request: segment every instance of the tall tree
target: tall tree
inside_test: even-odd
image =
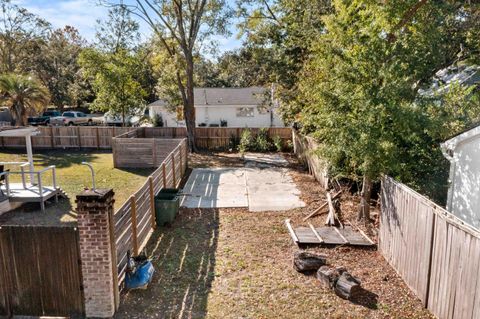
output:
[[[46,107],[50,97],[47,89],[36,79],[30,76],[19,75],[9,73],[11,74],[4,74],[0,76],[0,101],[9,105],[11,112],[15,121],[15,125],[19,126],[23,126],[27,125],[27,114],[29,110],[38,110]]]
[[[387,2],[348,0],[334,0],[334,13],[324,18],[325,31],[311,47],[311,57],[302,72],[299,98],[305,101],[299,119],[304,125],[304,129],[314,133],[321,145],[321,154],[332,164],[332,168],[336,173],[363,177],[362,200],[359,209],[359,218],[369,220],[369,205],[372,181],[384,173],[399,171],[405,159],[401,156],[410,136],[422,137],[420,124],[425,118],[417,101],[421,98],[417,91],[440,69],[456,61],[465,40],[464,34],[453,30],[462,30],[464,21],[458,18],[463,8],[456,3],[442,2],[428,2],[416,8],[418,1]]]
[[[79,62],[83,69],[84,75],[91,79],[90,81],[96,96],[91,106],[91,109],[118,114],[122,116],[123,125],[126,125],[127,117],[138,114],[145,104],[144,99],[146,93],[143,89],[138,79],[138,75],[142,62],[137,59],[136,56],[123,49],[121,49],[114,54],[101,52],[94,49],[86,49],[80,55]]]
[[[139,23],[132,19],[129,9],[122,1],[119,5],[109,8],[108,17],[106,20],[97,20],[96,35],[96,46],[101,49],[108,52],[114,53],[120,50],[134,50],[140,41]]]
[[[111,113],[115,115],[121,115],[124,127],[127,123],[127,117],[140,113],[145,104],[146,93],[142,86],[141,80],[144,73],[142,62],[134,50],[139,45],[137,41],[140,37],[138,32],[139,26],[132,18],[126,6],[122,3],[118,6],[110,7],[107,21],[98,21],[97,36],[97,48],[90,48],[83,51],[80,55],[79,62],[82,68],[83,75],[88,79],[95,93],[95,98],[90,107],[92,109]]]
[[[169,56],[176,64],[175,76],[177,88],[180,93],[187,129],[188,139],[191,150],[195,150],[195,121],[194,98],[194,58],[196,53],[200,48],[199,44],[215,34],[227,34],[226,24],[231,14],[226,0],[198,0],[190,1],[168,0],[136,0],[134,5],[129,5],[129,10],[148,24],[153,30]],[[116,3],[118,7],[123,3]]]
[[[64,105],[76,105],[79,103],[75,88],[81,84],[83,80],[80,73],[80,67],[77,60],[81,51],[86,44],[85,40],[79,35],[78,30],[69,26],[64,27],[66,28],[53,30],[48,35],[45,42],[41,47],[40,54],[32,57],[31,60],[35,73],[38,77],[50,91],[53,104],[62,109]]]
[[[17,5],[12,4],[10,0],[0,0],[0,73],[17,72],[23,73],[31,71],[29,61],[35,54],[39,54],[40,45],[45,39],[47,32],[50,28],[50,24],[36,15]]]
[[[304,63],[311,54],[311,46],[325,31],[323,17],[332,12],[331,0],[241,0],[237,0],[238,8],[237,13],[240,18],[239,29],[245,40],[247,53],[252,53],[252,59],[263,66],[251,69],[258,72],[258,78],[262,78],[267,72],[269,81],[277,84],[277,98],[283,101],[280,105],[284,119],[288,122],[293,122],[303,106],[303,100],[297,99],[298,93],[298,83]]]

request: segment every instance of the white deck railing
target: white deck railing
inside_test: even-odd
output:
[[[26,181],[25,175],[36,176],[37,181],[36,185],[34,180],[30,180],[30,184],[33,186],[37,186],[39,193],[41,199],[43,196],[44,190],[42,178],[42,175],[48,171],[52,170],[52,179],[53,187],[56,191],[57,187],[56,174],[56,167],[53,165],[47,167],[39,171],[29,171],[25,170],[25,166],[29,165],[29,163],[23,163],[20,167],[21,171],[15,172],[7,171],[0,173],[0,177],[5,175],[5,187],[7,192],[7,196],[10,197],[11,193],[10,181],[9,176],[12,175],[21,175],[23,189],[28,189]]]

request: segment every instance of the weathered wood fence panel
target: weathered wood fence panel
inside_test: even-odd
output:
[[[162,188],[178,186],[187,169],[188,155],[187,139],[176,139],[176,147],[159,163],[158,167],[149,177],[144,185],[129,198],[114,214],[114,230],[117,261],[118,277],[120,284],[123,281],[127,264],[127,253],[129,249],[134,256],[146,246],[155,226],[154,198]]]
[[[315,152],[318,147],[317,143],[312,137],[300,135],[296,130],[292,130],[294,150],[294,152],[301,162],[308,167],[309,171],[322,186],[323,188],[327,189],[329,181],[328,173],[328,169],[326,164]]]
[[[137,134],[143,138],[184,138],[187,136],[185,128],[138,128],[106,127],[54,127],[38,127],[40,135],[32,137],[32,143],[33,147],[38,149],[45,148],[85,148],[112,149],[112,138],[129,138],[133,137]],[[233,140],[238,140],[242,132],[246,128],[196,128],[196,134],[197,138],[196,143],[198,148],[215,150],[228,149],[231,145]],[[269,128],[268,133],[269,137],[279,136],[285,144],[292,141],[291,128]],[[24,138],[10,137],[0,137],[0,147],[14,148],[21,147],[25,147],[25,142]],[[251,128],[252,132],[255,134],[260,130],[257,128]],[[121,135],[129,132],[139,132],[125,135]],[[1,129],[9,129],[10,127],[2,128]]]
[[[30,316],[81,316],[84,312],[84,307],[79,259],[78,234],[76,228],[70,227],[0,226],[0,315],[11,316],[15,315]]]
[[[116,136],[137,129],[133,128],[111,127],[53,127],[38,127],[40,134],[32,137],[32,146],[37,149],[48,148],[86,148],[111,149],[111,139]],[[0,146],[3,147],[9,148],[25,147],[25,139],[21,137],[0,137]],[[12,129],[9,127],[4,127],[0,129]]]
[[[382,189],[381,200],[382,208],[379,238],[379,248],[386,259],[398,272],[403,278],[407,284],[417,295],[428,309],[440,319],[465,318],[471,319],[480,318],[480,231],[466,225],[457,218],[439,206],[402,184],[386,176],[382,181]]]

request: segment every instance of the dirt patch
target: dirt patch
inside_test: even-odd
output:
[[[122,296],[122,304],[115,318],[429,318],[433,318],[383,258],[376,250],[347,247],[328,248],[311,248],[307,250],[327,254],[330,265],[346,267],[354,275],[360,278],[365,289],[361,297],[352,302],[341,299],[329,290],[321,288],[314,276],[305,276],[294,271],[292,267],[292,257],[297,248],[293,243],[284,225],[284,220],[289,217],[295,225],[302,225],[301,220],[307,213],[320,205],[324,195],[320,186],[290,158],[292,168],[298,168],[291,174],[303,194],[302,198],[308,206],[285,212],[250,213],[245,209],[182,209],[172,227],[158,229],[152,239],[148,249],[152,256],[156,269],[152,285],[146,290],[127,293]],[[225,167],[231,162],[237,163],[238,159],[220,156],[212,159],[208,156],[204,164],[201,159],[202,155],[194,155],[195,164],[205,167],[209,162]],[[354,198],[349,196],[341,200],[346,218],[355,213],[356,205]],[[326,215],[310,220],[315,225],[322,225]]]

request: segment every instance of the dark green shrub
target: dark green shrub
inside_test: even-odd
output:
[[[243,153],[247,151],[254,151],[255,149],[255,139],[250,129],[247,128],[242,131],[240,141],[238,148],[238,150],[242,153]]]
[[[284,147],[282,138],[279,136],[277,135],[273,137],[273,143],[277,152],[279,152],[283,151]]]
[[[228,147],[230,151],[237,150],[239,146],[240,142],[240,137],[239,137],[234,134],[233,133],[230,137],[229,141],[229,145]]]
[[[255,139],[255,150],[259,152],[267,152],[271,150],[272,146],[271,142],[269,140],[268,133],[268,129],[266,128],[261,128],[258,133]]]
[[[153,125],[156,127],[162,127],[164,126],[164,122],[162,116],[160,114],[156,114],[153,120]]]

